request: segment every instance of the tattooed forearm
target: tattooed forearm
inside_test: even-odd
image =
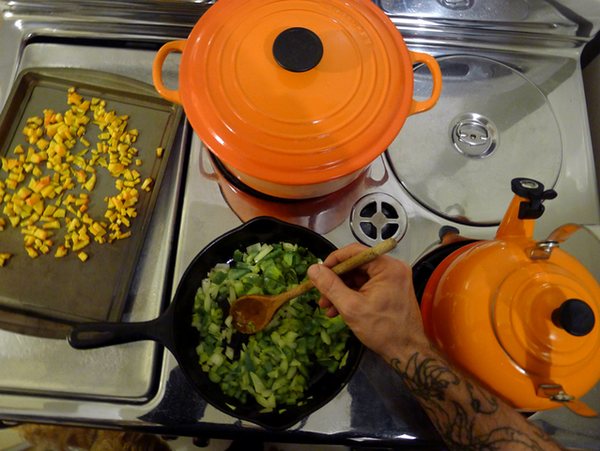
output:
[[[451,450],[493,451],[505,449],[516,450],[534,450],[538,451],[562,449],[559,445],[513,411],[452,367],[441,358],[424,356],[417,352],[405,362],[394,358],[389,362],[399,374],[424,408],[440,434]]]
[[[485,392],[479,387],[475,385],[468,381],[464,381],[469,392],[471,401],[471,407],[475,413],[489,414],[493,414],[497,411],[499,406],[497,401],[494,397],[489,394]]]
[[[398,359],[393,359],[391,363],[395,370],[400,373],[404,380],[411,384],[411,390],[414,394],[423,399],[429,401],[434,400],[443,401],[445,397],[445,391],[450,384],[458,385],[460,382],[459,378],[442,363],[430,358],[425,358],[419,363],[419,353],[415,353],[409,360],[403,369],[401,363]]]

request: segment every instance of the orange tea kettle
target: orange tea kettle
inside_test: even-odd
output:
[[[548,410],[564,405],[584,416],[594,416],[595,412],[578,400],[600,380],[600,326],[596,320],[600,311],[600,286],[585,267],[559,247],[570,235],[584,226],[569,224],[558,229],[543,241],[533,240],[534,222],[544,211],[543,200],[555,198],[557,193],[534,180],[520,178],[512,180],[512,189],[515,195],[493,240],[469,242],[443,259],[429,277],[421,299],[421,310],[427,335],[451,360],[517,408],[524,411]]]

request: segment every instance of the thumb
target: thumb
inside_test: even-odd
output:
[[[346,298],[353,293],[336,274],[327,267],[323,265],[312,265],[308,270],[307,274],[315,286],[327,300],[339,310],[338,307],[342,299]]]

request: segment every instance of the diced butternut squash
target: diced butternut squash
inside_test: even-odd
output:
[[[131,165],[138,167],[144,164],[135,145],[139,134],[137,129],[127,130],[129,117],[109,110],[106,102],[97,98],[86,100],[73,88],[69,88],[67,98],[68,108],[63,113],[44,108],[42,115],[30,117],[22,131],[24,141],[13,149],[14,158],[1,157],[0,203],[4,203],[0,220],[0,231],[10,224],[21,229],[27,254],[32,258],[49,253],[54,245],[51,237],[55,231],[65,230],[64,243],[53,253],[57,259],[68,255],[69,249],[75,250],[82,261],[88,260],[88,253],[81,251],[93,241],[102,244],[131,236],[131,231],[121,229],[131,226],[131,222],[137,215],[136,207],[140,194],[135,188],[139,184],[142,190],[150,191],[154,183],[153,178],[146,178],[142,184],[142,176]],[[104,199],[106,207],[102,221],[89,215],[94,198],[93,193],[98,182],[98,171],[107,171],[115,180],[116,194]],[[93,123],[100,128],[98,143],[92,144],[86,134]],[[0,267],[12,256],[7,253],[0,253]],[[164,155],[164,148],[158,146],[155,157],[160,158]],[[86,193],[75,194],[72,189],[82,188]]]
[[[12,257],[12,254],[8,253],[0,253],[0,267],[3,267],[8,260]]]

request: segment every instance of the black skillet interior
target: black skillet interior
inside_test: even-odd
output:
[[[244,405],[234,398],[226,396],[217,385],[209,380],[207,374],[202,371],[195,348],[200,342],[199,332],[191,325],[195,292],[214,264],[226,262],[231,259],[236,248],[244,251],[247,246],[257,242],[276,243],[282,241],[302,245],[324,260],[336,247],[323,237],[309,229],[291,224],[269,217],[260,217],[252,220],[218,238],[202,250],[191,263],[184,274],[178,287],[172,307],[174,349],[172,349],[184,373],[205,399],[216,408],[235,417],[252,422],[269,429],[280,430],[289,428],[333,399],[348,382],[359,364],[364,346],[353,335],[348,342],[349,355],[345,366],[332,374],[324,371],[312,380],[302,405],[282,406],[286,410],[280,414],[277,408],[274,412],[260,413],[262,407],[254,401],[249,401]]]

